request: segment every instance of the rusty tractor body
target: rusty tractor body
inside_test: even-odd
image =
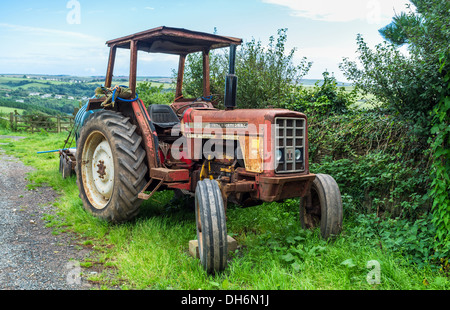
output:
[[[302,198],[299,206],[301,223],[305,228],[319,226],[323,237],[327,238],[339,233],[342,225],[342,204],[338,186],[331,176],[310,173],[308,163],[307,117],[302,113],[281,109],[237,109],[236,104],[237,79],[234,69],[236,47],[242,43],[241,39],[167,27],[160,27],[106,42],[110,52],[104,88],[113,92],[111,102],[105,104],[105,96],[98,96],[89,100],[76,116],[76,154],[70,154],[71,163],[75,168],[78,185],[85,209],[96,215],[109,221],[118,222],[129,220],[138,213],[140,203],[160,190],[171,190],[195,197],[195,209],[199,250],[201,263],[208,272],[222,271],[227,263],[226,205],[230,203],[246,206],[298,197]],[[136,94],[136,76],[138,51],[179,55],[179,61],[175,100],[167,105],[146,105]],[[216,109],[210,99],[209,64],[209,53],[212,49],[230,47],[230,69],[226,79],[224,110]],[[203,96],[199,98],[185,98],[182,93],[183,77],[186,55],[201,51],[203,59]],[[115,57],[117,48],[130,49],[129,99],[125,99],[113,94],[121,89],[112,85]]]

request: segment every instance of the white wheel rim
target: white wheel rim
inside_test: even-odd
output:
[[[87,198],[88,198],[94,208],[99,209],[103,209],[108,203],[112,195],[114,186],[114,160],[110,145],[102,133],[94,130],[87,138],[83,150],[81,167],[83,184]]]

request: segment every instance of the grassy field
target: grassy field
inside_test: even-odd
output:
[[[88,246],[95,250],[92,256],[81,263],[86,276],[104,289],[118,288],[124,289],[195,290],[339,290],[435,290],[450,289],[450,281],[433,268],[417,268],[401,255],[391,253],[379,247],[368,246],[366,241],[352,236],[352,231],[359,228],[344,215],[344,226],[342,234],[333,241],[322,241],[317,231],[301,230],[298,221],[298,201],[294,199],[281,203],[269,203],[249,208],[229,207],[227,214],[228,233],[238,241],[238,248],[230,257],[228,268],[219,275],[206,275],[197,259],[192,258],[188,253],[188,241],[196,238],[193,209],[169,204],[173,194],[167,191],[157,193],[142,205],[140,215],[133,221],[118,225],[112,225],[93,217],[83,210],[76,183],[76,177],[63,180],[58,171],[58,157],[55,153],[39,154],[35,152],[62,147],[66,134],[26,134],[27,138],[20,141],[0,140],[5,145],[0,145],[6,152],[19,158],[27,165],[37,168],[29,174],[30,188],[46,185],[53,187],[61,195],[55,203],[59,212],[45,216],[46,225],[53,227],[54,233],[71,233],[79,236],[80,246]],[[379,283],[370,276],[375,272],[370,261],[376,261],[379,265]],[[344,211],[351,209],[344,200]],[[95,270],[100,272],[90,276],[90,270]],[[5,131],[0,134],[12,134]]]
[[[51,84],[57,85],[61,85],[74,84],[67,81],[43,80],[20,78],[22,77],[0,76],[0,88],[15,90],[19,88],[28,89],[31,87],[36,87],[42,89],[43,92],[50,87]],[[159,87],[161,84],[166,90],[172,87],[172,83],[166,82],[163,83],[159,80],[167,80],[169,79],[155,78],[144,78],[153,84],[151,85]],[[102,82],[91,82],[87,81],[86,83],[92,85],[92,92],[94,93],[95,88],[102,84]],[[113,81],[112,84],[114,85],[118,84],[127,86],[129,81]],[[80,77],[73,77],[73,79],[84,79]],[[142,82],[143,77],[138,80],[138,83]],[[19,83],[24,83],[24,85],[17,84]]]
[[[16,110],[18,114],[24,114],[22,113],[26,110],[16,108],[12,108],[8,107],[0,106],[0,115],[4,115],[9,116],[9,115],[12,111],[14,113]]]

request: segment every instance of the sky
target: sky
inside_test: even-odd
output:
[[[377,30],[391,22],[393,16],[407,9],[408,0],[208,0],[132,0],[124,1],[112,0],[104,1],[70,0],[21,0],[4,2],[0,11],[0,74],[58,74],[82,76],[104,76],[106,71],[109,49],[104,43],[109,40],[160,26],[183,28],[210,33],[216,32],[220,35],[242,38],[245,43],[254,39],[266,46],[271,35],[276,37],[278,29],[287,28],[286,51],[295,48],[294,64],[304,57],[313,64],[306,78],[321,79],[324,71],[330,72],[340,81],[346,81],[338,66],[344,57],[355,59],[357,33],[361,34],[371,47],[383,41]],[[138,57],[138,76],[172,76],[172,70],[177,68],[177,57],[168,55],[140,53]],[[114,75],[128,75],[128,52],[120,51],[117,55]]]

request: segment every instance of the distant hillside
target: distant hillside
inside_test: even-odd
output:
[[[93,96],[96,88],[103,85],[105,79],[104,76],[80,76],[58,75],[15,74],[14,74],[0,74],[0,106],[44,112],[48,114],[56,114],[61,113],[68,114],[72,114],[74,110],[84,104],[87,100]],[[137,78],[138,82],[151,82],[153,87],[163,85],[165,89],[170,89],[174,87],[173,80],[171,77],[156,76],[141,76]],[[303,79],[300,83],[306,87],[311,87],[317,84],[321,86],[322,80],[312,79]],[[128,85],[128,76],[114,76],[113,85]],[[351,84],[347,83],[338,82],[338,86],[351,86]]]
[[[36,111],[41,111],[48,114],[55,114],[59,113],[72,114],[75,108],[78,108],[94,95],[96,88],[104,84],[105,78],[101,76],[85,76],[51,75],[19,74],[0,74],[0,106]],[[139,77],[137,82],[144,81],[150,81],[153,86],[164,85],[164,88],[169,89],[173,86],[171,77]],[[128,85],[128,77],[124,76],[114,77],[113,84]]]
[[[299,83],[305,86],[314,86],[317,82],[319,86],[320,85],[323,83],[323,80],[319,79],[302,79]],[[352,86],[352,84],[351,83],[341,82],[337,81],[339,87],[344,86]]]

